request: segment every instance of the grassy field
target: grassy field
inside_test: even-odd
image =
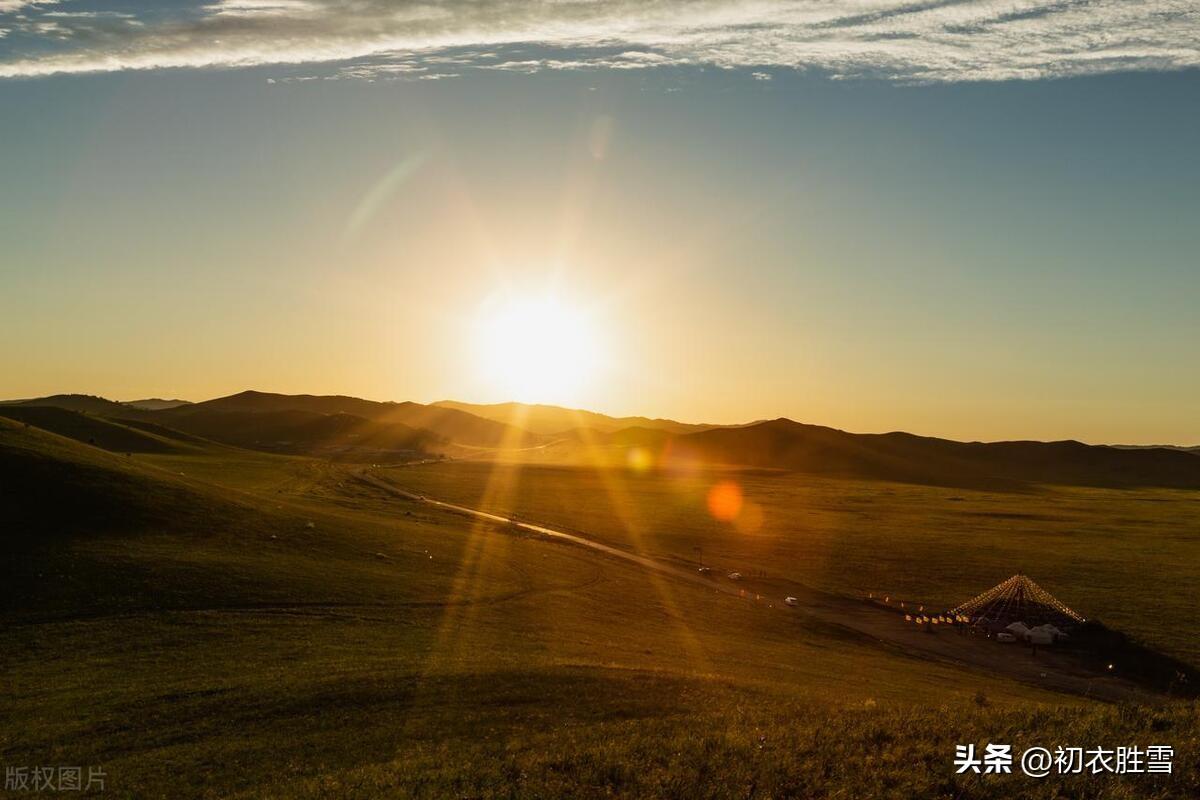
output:
[[[767,575],[846,595],[884,594],[941,608],[952,607],[1017,572],[1024,572],[1073,608],[1195,663],[1200,663],[1196,603],[1200,587],[1200,492],[1169,490],[1119,490],[1060,487],[1017,493],[977,492],[900,484],[837,480],[770,471],[731,471],[682,474],[573,467],[452,462],[382,470],[397,485],[442,499],[553,524],[638,551],[683,562],[702,558],[719,571],[765,571]],[[715,520],[706,503],[710,488],[725,481],[738,485],[750,524]]]
[[[354,478],[354,468],[219,448],[152,454],[113,454],[0,420],[0,477],[10,490],[0,591],[0,764],[103,766],[111,797],[893,797],[1188,797],[1198,791],[1196,706],[1110,707],[940,662],[912,658],[841,629],[746,603],[585,550],[409,503]],[[1177,775],[1030,780],[1017,776],[953,776],[953,745],[969,741],[1084,746],[1170,743],[1176,750]],[[556,503],[599,536],[626,536],[603,527],[605,491],[581,482],[603,478],[554,471],[538,489],[527,474],[502,478],[532,516]],[[481,467],[456,465],[378,471],[394,480],[469,497],[480,488]],[[766,524],[737,550],[721,527],[675,534],[702,538],[722,564],[753,551],[770,572],[786,566]],[[639,543],[687,558],[691,539],[671,540],[639,526]],[[839,545],[829,529],[820,571],[832,582]],[[696,519],[680,493],[674,520]],[[833,521],[840,513],[813,503],[815,518]],[[850,509],[867,504],[847,488]]]

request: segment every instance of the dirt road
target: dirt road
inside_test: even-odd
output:
[[[1035,655],[1019,644],[1004,644],[978,636],[972,636],[948,626],[930,632],[914,624],[904,622],[902,614],[874,603],[816,590],[793,581],[744,579],[733,581],[722,575],[704,575],[694,570],[612,546],[581,535],[450,503],[407,491],[365,471],[358,477],[375,487],[402,498],[453,513],[510,526],[540,536],[581,546],[748,602],[765,603],[785,613],[805,616],[861,634],[880,646],[919,660],[944,662],[1004,676],[1045,689],[1111,702],[1132,701],[1152,703],[1157,696],[1124,679],[1089,672],[1064,653],[1044,648]],[[784,596],[794,596],[799,601],[795,607],[784,604]]]

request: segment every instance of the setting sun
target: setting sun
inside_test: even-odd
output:
[[[601,370],[603,351],[594,319],[583,309],[554,294],[539,294],[526,296],[501,295],[490,297],[481,308],[474,328],[475,346],[480,373],[492,391],[499,392],[509,399],[531,402],[579,402],[581,393]]]
[[[1200,368],[1200,224],[1200,0],[667,0],[641,3],[598,0],[0,0],[0,758],[6,796],[361,798],[759,798],[1200,800]]]

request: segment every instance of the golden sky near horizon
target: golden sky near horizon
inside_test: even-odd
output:
[[[387,286],[363,294],[341,286],[323,290],[321,308],[275,308],[259,319],[250,313],[230,326],[217,319],[192,319],[200,328],[174,327],[151,336],[132,326],[116,332],[119,358],[78,360],[78,341],[44,342],[25,363],[6,354],[2,387],[7,398],[80,391],[125,400],[151,396],[201,400],[250,388],[288,393],[347,394],[381,400],[496,402],[511,400],[557,404],[614,414],[665,417],[694,422],[734,423],[779,416],[861,432],[900,430],[967,440],[1079,438],[1095,442],[1191,443],[1170,439],[1170,416],[1149,422],[1138,417],[1148,405],[1135,392],[1096,395],[1083,369],[1074,375],[1048,375],[1045,368],[998,350],[986,364],[954,345],[940,351],[906,352],[902,342],[880,340],[867,352],[855,352],[862,340],[847,341],[808,315],[759,311],[717,285],[693,284],[690,303],[662,303],[663,287],[636,274],[587,280],[565,278],[562,271],[513,270],[486,294],[430,274],[421,285]],[[1028,380],[1077,384],[1070,394],[1026,394]],[[994,379],[1016,374],[1024,379],[997,390]]]
[[[781,416],[861,432],[900,430],[967,440],[1030,438],[1126,443],[1200,443],[1198,230],[1194,133],[1198,123],[1186,77],[907,88],[783,73],[693,72],[501,74],[494,71],[425,82],[284,81],[275,73],[234,71],[1,82],[4,184],[0,192],[0,398],[78,391],[120,399],[161,396],[198,400],[245,390],[352,395],[381,400],[556,403],[609,413],[728,424]]]

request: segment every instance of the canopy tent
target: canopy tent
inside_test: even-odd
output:
[[[965,617],[974,625],[1003,628],[1019,621],[1025,626],[1051,625],[1060,628],[1086,622],[1085,618],[1056,599],[1026,576],[1019,573],[950,611],[952,615]]]

